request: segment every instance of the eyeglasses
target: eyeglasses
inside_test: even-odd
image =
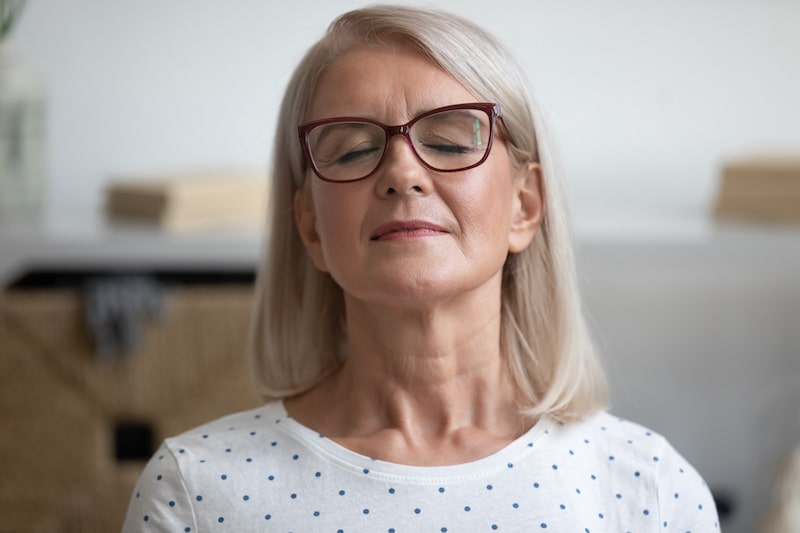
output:
[[[489,155],[493,139],[496,120],[500,115],[500,105],[492,103],[470,103],[441,107],[422,113],[404,125],[388,126],[375,120],[355,117],[339,117],[313,121],[298,126],[299,137],[307,160],[315,174],[322,180],[332,182],[352,182],[367,178],[379,168],[386,156],[390,139],[395,135],[403,135],[418,159],[426,167],[437,172],[456,172],[473,168],[483,163]]]

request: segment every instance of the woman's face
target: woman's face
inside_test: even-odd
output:
[[[308,172],[305,189],[298,194],[295,205],[297,223],[308,252],[318,269],[329,272],[349,298],[392,304],[402,303],[424,305],[477,290],[499,291],[502,267],[509,251],[520,251],[529,244],[537,228],[541,213],[538,166],[520,169],[513,165],[504,144],[497,134],[488,159],[478,167],[460,172],[440,173],[422,166],[403,136],[393,136],[381,167],[369,178],[351,183],[327,183]],[[403,124],[422,112],[448,105],[476,102],[476,98],[451,76],[412,49],[360,49],[346,53],[324,71],[305,120],[346,116],[370,118],[390,125]]]

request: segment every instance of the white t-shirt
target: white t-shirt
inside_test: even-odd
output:
[[[544,418],[520,438],[498,452],[477,461],[452,466],[422,467],[389,463],[356,454],[289,418],[281,402],[274,402],[257,409],[228,416],[166,441],[144,469],[132,497],[123,532],[201,532],[331,532],[420,532],[565,531],[574,532],[718,532],[718,516],[709,490],[697,472],[660,436],[638,425],[602,412],[580,423],[562,424]]]

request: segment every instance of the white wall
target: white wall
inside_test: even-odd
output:
[[[800,152],[800,31],[800,2],[793,0],[677,0],[645,3],[632,0],[516,1],[442,0],[430,3],[479,21],[504,41],[524,63],[547,110],[571,185],[578,218],[602,210],[679,212],[706,208],[711,200],[721,160],[760,150]],[[43,73],[50,90],[50,196],[59,206],[94,207],[109,172],[174,169],[203,164],[231,163],[266,168],[278,101],[292,68],[310,43],[317,38],[334,15],[363,3],[349,0],[311,0],[279,3],[263,0],[142,0],[134,2],[109,2],[105,0],[32,0],[14,39],[17,48]]]

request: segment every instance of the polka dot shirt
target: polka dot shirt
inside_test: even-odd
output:
[[[544,418],[515,442],[489,457],[455,466],[417,467],[379,461],[355,453],[295,422],[278,401],[251,411],[234,414],[165,441],[143,471],[133,495],[122,532],[328,532],[333,533],[370,532],[559,531],[582,532],[719,532],[717,515],[710,492],[698,473],[660,436],[638,425],[602,412],[580,423],[562,424]]]

